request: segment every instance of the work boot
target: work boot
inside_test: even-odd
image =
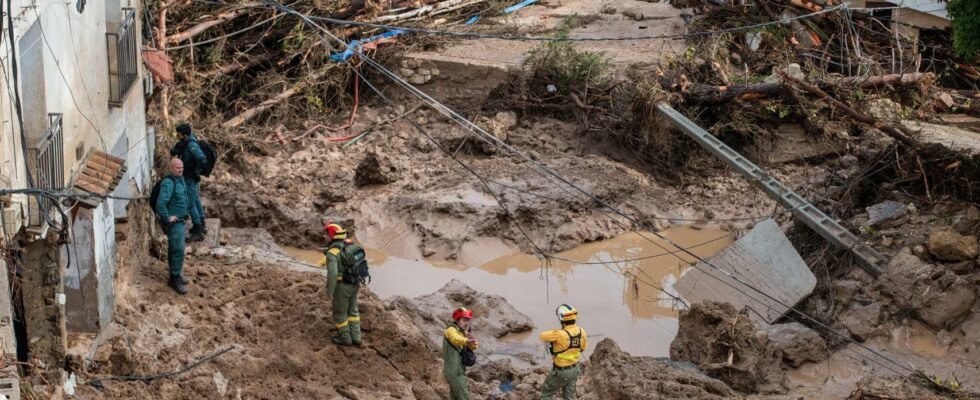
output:
[[[337,336],[332,336],[331,338],[331,342],[336,345],[339,346],[350,346],[351,344],[344,341],[344,340]]]
[[[183,285],[188,285],[189,283],[189,282],[182,274],[177,276],[179,282]]]
[[[202,235],[207,235],[208,231],[206,225],[206,220],[202,215],[201,222],[201,231]]]
[[[190,232],[190,236],[186,240],[186,242],[196,242],[204,240],[204,235],[202,231],[202,227],[200,225],[196,225],[191,228]]]
[[[185,284],[181,282],[179,275],[172,275],[169,280],[168,284],[172,288],[180,295],[184,295],[188,292]]]

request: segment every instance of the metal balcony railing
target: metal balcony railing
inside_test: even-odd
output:
[[[28,155],[32,167],[30,171],[33,181],[34,187],[40,189],[64,189],[64,153],[62,121],[62,114],[49,114],[49,127],[40,141],[35,146],[30,146]],[[30,196],[28,211],[29,226],[42,226],[45,220],[44,216],[53,205],[52,200],[37,196]]]
[[[109,72],[109,105],[115,107],[121,107],[127,95],[138,79],[138,66],[137,62],[138,52],[138,44],[135,9],[124,7],[123,11],[125,16],[121,25],[117,31],[107,33],[107,48]]]

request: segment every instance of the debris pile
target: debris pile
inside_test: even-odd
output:
[[[670,345],[670,359],[693,362],[709,376],[720,380],[737,390],[748,393],[781,393],[786,390],[783,386],[786,376],[782,368],[782,353],[768,338],[764,333],[758,334],[748,314],[748,310],[736,311],[730,304],[707,301],[695,304],[680,313],[678,335]]]

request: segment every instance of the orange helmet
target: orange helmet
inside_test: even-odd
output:
[[[345,239],[347,234],[346,229],[342,225],[328,221],[324,225],[324,230],[327,234],[330,239]]]
[[[461,307],[454,310],[452,315],[453,321],[457,321],[461,318],[466,318],[473,319],[473,313],[471,310]]]

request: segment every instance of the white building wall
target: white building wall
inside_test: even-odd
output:
[[[84,156],[94,149],[113,154],[126,160],[127,174],[119,186],[135,187],[136,193],[126,193],[134,197],[147,192],[152,160],[148,152],[146,120],[141,56],[137,54],[139,76],[120,108],[108,105],[110,80],[106,32],[118,30],[123,7],[136,9],[138,47],[142,46],[139,0],[117,0],[89,1],[81,13],[76,8],[77,1],[53,0],[12,0],[14,48],[10,46],[8,24],[4,19],[2,41],[0,45],[0,62],[4,75],[0,85],[0,176],[9,178],[11,188],[26,188],[28,184],[20,130],[13,104],[13,76],[11,50],[15,51],[20,65],[20,39],[33,27],[42,32],[40,68],[19,71],[18,79],[21,98],[43,99],[40,106],[23,109],[25,119],[46,117],[49,112],[63,114],[64,166],[64,182],[68,184],[73,173],[83,167]],[[115,272],[115,210],[125,203],[107,200],[93,211],[92,244],[94,248],[94,269],[89,269],[98,278],[99,324],[104,328],[111,319],[114,291],[112,284]],[[26,197],[15,196],[13,208],[23,208],[21,212],[9,212],[4,215],[21,215],[26,226]],[[25,77],[32,74],[43,81],[43,89],[33,85],[24,86]],[[124,149],[113,152],[113,146],[121,140],[129,144]],[[29,137],[39,137],[43,132],[27,132]],[[15,232],[5,232],[9,239]]]

